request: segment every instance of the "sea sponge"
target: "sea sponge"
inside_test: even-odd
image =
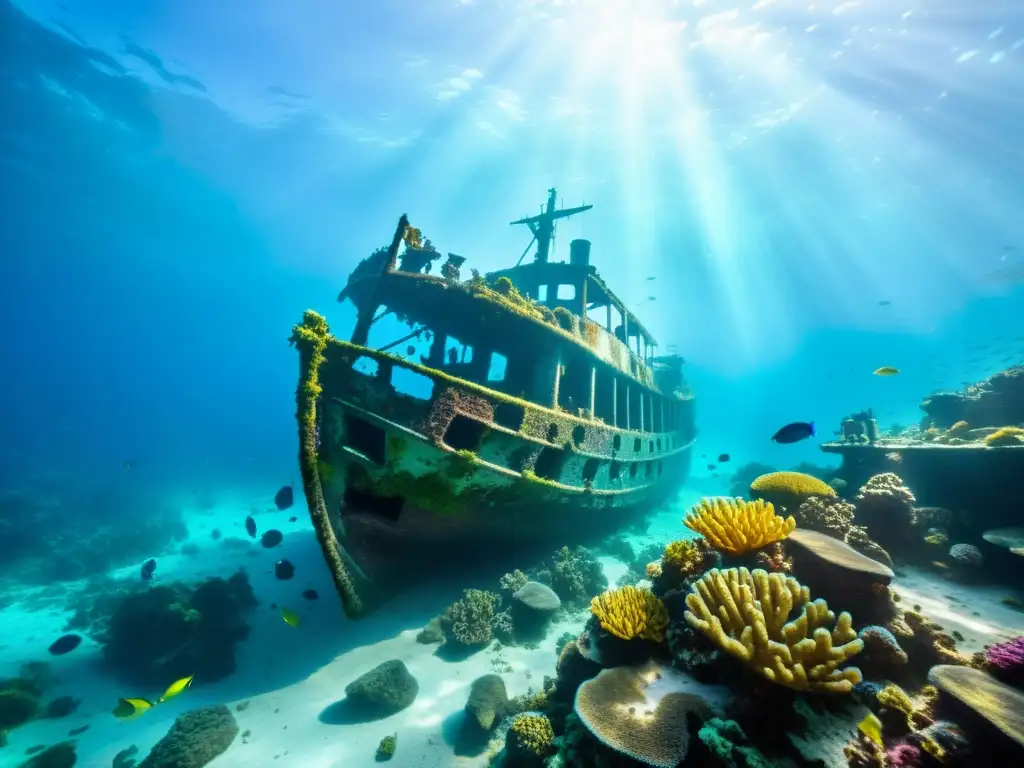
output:
[[[985,446],[994,447],[1019,446],[1024,444],[1024,429],[1017,427],[1007,426],[1001,428],[984,438]]]
[[[599,620],[602,628],[611,634],[623,640],[638,638],[661,643],[663,641],[668,623],[668,618],[664,603],[649,590],[629,586],[625,586],[618,589],[606,592],[593,598],[591,604],[591,611]]]
[[[520,714],[513,719],[509,729],[508,739],[515,743],[514,751],[526,751],[543,758],[553,750],[552,742],[554,738],[554,732],[550,721],[546,716],[535,714]]]
[[[705,498],[692,508],[683,521],[686,526],[702,534],[714,549],[737,556],[763,547],[787,537],[797,525],[794,517],[783,518],[775,513],[773,505],[762,500],[747,502],[741,499]]]
[[[639,666],[622,666],[604,670],[595,677],[582,683],[576,692],[574,710],[581,723],[605,746],[640,763],[661,768],[673,768],[686,758],[690,745],[688,714],[702,719],[711,714],[710,702],[717,702],[724,696],[718,687],[701,685],[685,674],[653,662]]]
[[[785,509],[795,509],[812,497],[834,497],[838,495],[834,488],[818,478],[801,472],[782,471],[769,473],[756,478],[751,484],[750,489],[751,496],[762,499]]]
[[[686,600],[688,611],[684,614],[687,623],[710,639],[720,648],[741,660],[766,679],[792,689],[822,692],[848,693],[863,678],[856,667],[840,669],[841,665],[864,648],[863,640],[857,639],[849,613],[841,613],[837,619],[822,599],[811,601],[809,590],[791,577],[743,568],[713,569],[696,582]],[[787,621],[794,606],[802,606],[800,615],[792,621]],[[825,626],[834,623],[836,627],[831,631]]]

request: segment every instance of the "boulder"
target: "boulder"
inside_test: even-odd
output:
[[[345,690],[346,702],[365,716],[385,717],[405,709],[416,699],[419,687],[417,681],[401,660],[389,660],[379,665],[350,683]]]

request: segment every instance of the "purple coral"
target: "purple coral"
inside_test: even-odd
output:
[[[899,744],[890,748],[886,754],[889,764],[894,768],[922,768],[923,764],[923,753],[921,749],[915,746],[908,744]]]
[[[1018,687],[1024,687],[1024,636],[1019,636],[1006,642],[988,646],[985,651],[985,657],[989,670],[993,676],[1008,684]]]
[[[949,556],[957,565],[972,568],[980,566],[983,561],[983,556],[980,550],[975,546],[971,544],[961,543],[951,547],[949,551]]]

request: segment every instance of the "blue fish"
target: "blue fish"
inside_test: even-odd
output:
[[[285,510],[293,505],[294,497],[293,489],[291,485],[287,485],[282,487],[276,494],[274,499],[277,510]]]
[[[772,441],[781,444],[788,444],[795,443],[815,435],[815,428],[813,422],[795,422],[786,425],[779,429],[772,438]]]

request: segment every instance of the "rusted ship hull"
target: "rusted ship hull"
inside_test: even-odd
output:
[[[687,477],[694,435],[692,398],[679,398],[672,430],[652,432],[616,429],[602,423],[511,398],[391,356],[331,338],[320,371],[322,390],[317,424],[319,484],[335,536],[370,608],[412,583],[447,570],[467,569],[477,562],[523,564],[527,558],[559,546],[591,543],[612,531],[640,521],[675,493]],[[431,395],[422,398],[396,392],[391,379],[396,369],[411,371],[433,382]],[[365,372],[368,358],[376,364],[372,373]]]

